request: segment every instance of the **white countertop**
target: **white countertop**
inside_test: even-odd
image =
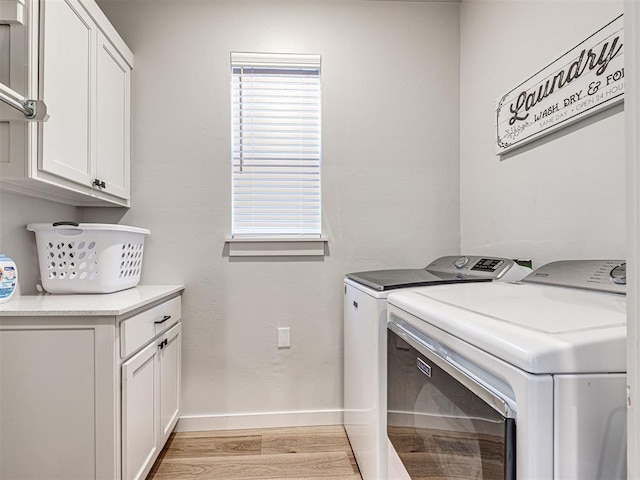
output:
[[[133,288],[108,294],[75,294],[71,295],[59,294],[50,294],[14,296],[6,303],[0,304],[0,317],[27,316],[117,316],[122,315],[154,302],[178,293],[184,290],[184,285],[139,285]]]

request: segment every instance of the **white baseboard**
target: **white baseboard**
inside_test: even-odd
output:
[[[187,415],[181,416],[174,431],[180,432],[218,430],[230,430],[301,426],[332,425],[343,424],[343,410],[323,410],[321,411],[270,412],[246,413],[219,415]]]

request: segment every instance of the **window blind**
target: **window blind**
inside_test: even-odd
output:
[[[320,55],[284,55],[231,53],[232,84],[232,236],[237,237],[319,237],[321,233],[321,109]]]

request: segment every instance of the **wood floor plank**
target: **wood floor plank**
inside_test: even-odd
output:
[[[228,456],[229,454],[246,455],[255,455],[261,453],[261,443],[262,437],[258,435],[230,436],[219,437],[214,432],[210,432],[209,436],[200,436],[196,437],[186,436],[172,436],[165,447],[165,459],[176,458],[195,458],[219,456]]]
[[[293,477],[285,479],[288,480],[362,480],[361,474],[357,473],[349,475],[337,475],[329,474],[328,476],[316,477],[309,477],[309,476],[293,478]]]
[[[343,427],[341,426],[331,429],[311,429],[307,428],[301,429],[292,433],[271,433],[263,435],[262,448],[262,454],[289,453],[339,452],[345,452],[348,456],[354,472],[359,472],[358,467],[349,442]]]
[[[162,463],[149,478],[156,480],[190,480],[194,479],[205,480],[237,480],[315,478],[321,479],[351,477],[355,474],[347,454],[343,452],[325,452],[321,453],[276,454],[268,455],[242,455],[202,458],[183,458],[163,459]]]
[[[334,433],[299,433],[287,435],[277,434],[262,434],[262,454],[292,453],[311,453],[320,451],[327,452],[348,452],[352,449],[344,433],[340,434]]]
[[[175,435],[181,437],[212,437],[212,433],[215,437],[234,436],[268,435],[268,434],[279,435],[286,435],[293,434],[297,435],[312,434],[330,434],[345,435],[343,425],[322,425],[320,426],[281,427],[272,427],[252,429],[238,429],[228,430],[176,432]]]
[[[355,458],[342,425],[272,428],[241,430],[186,432],[173,433],[165,446],[147,478],[149,480],[270,480],[362,480]]]

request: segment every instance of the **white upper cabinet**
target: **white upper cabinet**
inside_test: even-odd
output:
[[[27,96],[45,101],[49,118],[46,122],[32,123],[16,121],[7,122],[10,126],[8,159],[0,164],[0,188],[79,206],[130,206],[130,122],[132,53],[93,0],[26,0],[27,21],[23,27],[14,29],[12,34],[18,38],[27,37],[36,48],[23,48],[30,43],[24,40],[21,48],[9,48],[11,65],[15,64],[15,57],[27,59]],[[3,117],[0,109],[0,132]]]
[[[130,99],[131,69],[129,65],[104,35],[100,32],[98,36],[97,70],[96,133],[95,141],[96,175],[97,181],[105,183],[104,191],[125,199],[130,199]]]
[[[92,85],[95,81],[92,74],[92,65],[94,61],[96,45],[91,18],[77,0],[50,0],[42,3],[43,25],[41,34],[42,68],[41,92],[51,118],[40,124],[42,140],[41,159],[41,170],[84,185],[90,185],[93,171],[91,145],[93,125],[92,118]]]

